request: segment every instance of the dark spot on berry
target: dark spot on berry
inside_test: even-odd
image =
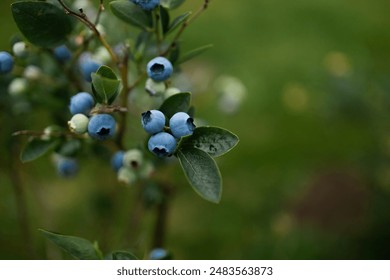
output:
[[[136,169],[140,166],[139,165],[137,161],[131,161],[130,163],[132,167],[132,168]]]
[[[110,133],[110,129],[108,128],[101,128],[97,133],[97,134],[102,136],[107,135]]]
[[[164,148],[161,148],[161,149],[157,147],[156,146],[153,150],[153,151],[157,156],[162,157],[163,157],[168,155],[168,151]]]
[[[164,70],[165,68],[163,64],[156,63],[151,66],[151,71],[156,74],[160,74],[160,73],[164,72]]]
[[[152,115],[151,111],[147,111],[147,112],[142,113],[142,120],[144,125],[145,125],[151,121],[151,113]]]
[[[190,131],[194,131],[196,127],[194,123],[194,122],[193,118],[188,118],[186,122],[188,127]]]

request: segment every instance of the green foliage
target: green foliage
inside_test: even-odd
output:
[[[163,33],[164,35],[169,30],[170,16],[169,11],[163,7],[161,5],[160,8],[160,20]]]
[[[216,203],[220,201],[222,193],[222,182],[221,175],[217,166],[214,160],[205,152],[196,148],[188,147],[181,147],[176,153],[177,157],[178,157],[183,170],[189,182],[195,191],[203,198],[211,202]]]
[[[216,127],[197,127],[192,135],[184,137],[180,143],[180,148],[184,148],[188,146],[197,148],[207,153],[213,157],[217,157],[222,155],[226,153],[232,149],[238,144],[239,140],[238,136],[227,130],[222,128]]]
[[[63,10],[52,4],[44,2],[22,1],[24,2],[17,2],[12,4],[11,7],[14,19],[19,29],[22,33],[31,43],[41,47],[54,47],[64,42],[73,29],[72,18],[65,14]]]
[[[103,13],[103,4],[99,7],[87,1],[84,7],[77,7],[69,1],[22,1],[12,4],[12,11],[16,24],[21,32],[35,47],[15,39],[20,44],[12,46],[15,56],[15,71],[9,75],[24,81],[28,90],[14,94],[10,98],[11,102],[20,100],[35,108],[46,108],[47,117],[52,119],[59,128],[53,131],[44,129],[43,133],[25,130],[21,133],[32,136],[22,151],[20,157],[23,162],[30,162],[52,151],[60,175],[69,179],[79,167],[77,160],[85,153],[93,154],[108,163],[111,156],[118,181],[129,185],[137,183],[143,184],[142,199],[143,207],[160,210],[169,199],[170,187],[166,187],[165,183],[152,177],[158,167],[167,161],[145,156],[145,151],[138,142],[140,155],[138,161],[123,160],[114,157],[128,152],[135,146],[129,136],[133,136],[128,120],[142,105],[143,97],[132,99],[131,92],[142,88],[147,90],[148,86],[142,85],[145,81],[150,83],[144,68],[152,57],[163,56],[170,60],[172,64],[185,62],[199,55],[211,47],[211,45],[200,47],[182,55],[180,49],[181,36],[191,18],[192,12],[187,12],[172,16],[171,10],[179,7],[185,0],[162,0],[160,6],[151,11],[145,11],[130,0],[116,0],[109,3],[113,15],[121,21],[137,28],[133,30],[124,24],[123,29],[116,29],[117,19],[107,19]],[[238,143],[238,137],[229,131],[214,127],[202,127],[196,129],[193,135],[179,139],[170,138],[173,144],[169,154],[173,154],[178,158],[185,175],[193,189],[205,200],[215,203],[220,203],[222,191],[222,178],[217,165],[213,158],[229,151]],[[170,78],[165,81],[157,84],[161,90],[150,99],[157,97],[158,101],[150,100],[148,106],[157,106],[152,104],[161,104],[159,108],[169,120],[176,112],[188,112],[193,119],[196,110],[191,104],[191,92],[176,93],[175,80]],[[76,236],[70,236],[39,230],[44,236],[74,258],[84,260],[103,259],[97,244]],[[105,143],[95,141],[91,136],[90,116],[97,112],[108,114],[124,113],[119,117],[115,117],[116,135]],[[69,97],[76,92],[90,91],[92,89],[95,103],[89,98],[79,101],[81,109],[77,111],[84,114],[80,122],[84,129],[77,135],[70,122],[69,130],[63,129],[69,116]],[[109,66],[101,66],[91,77],[90,83],[81,78],[83,71],[82,59],[84,55]],[[106,257],[116,260],[134,260],[138,258],[130,251],[113,251]],[[103,135],[114,130],[103,121],[95,128]],[[64,53],[60,55],[54,47],[67,43]],[[195,18],[208,7],[205,1],[197,12]],[[172,134],[170,128],[162,125],[159,129]],[[162,102],[162,95],[166,96],[174,94]],[[142,99],[141,104],[128,104]],[[41,89],[49,94],[38,95]],[[176,67],[174,75],[182,69]],[[156,65],[156,71],[160,71],[160,65]],[[110,203],[111,198],[103,197]],[[170,254],[162,258],[172,258]],[[170,86],[173,91],[166,91]]]
[[[101,66],[96,73],[91,73],[92,79],[92,88],[95,98],[98,103],[105,104],[110,104],[115,101],[116,98],[119,93],[119,89],[120,81],[115,74],[112,69],[107,66]]]
[[[175,18],[170,24],[167,31],[166,30],[166,35],[170,34],[172,32],[178,28],[182,24],[187,20],[192,13],[191,12],[187,12]]]
[[[162,105],[160,106],[159,110],[164,113],[167,118],[171,118],[175,113],[180,112],[186,112],[189,110],[191,99],[191,93],[187,92],[183,92],[185,93],[179,93],[172,96],[166,99]]]
[[[112,10],[113,14],[121,20],[129,24],[146,30],[150,30],[153,26],[153,20],[150,12],[145,11],[135,4],[130,1],[126,0],[118,0],[110,2],[111,12]]]
[[[59,139],[53,138],[45,140],[38,138],[31,138],[26,144],[22,150],[20,156],[21,161],[25,163],[28,162],[32,161],[44,155],[48,152],[53,150],[59,143]]]
[[[178,64],[180,64],[192,59],[201,54],[209,49],[213,47],[212,43],[207,45],[203,46],[195,49],[183,54],[179,59],[177,63]]]
[[[102,259],[102,255],[96,243],[94,244],[87,240],[79,237],[62,235],[40,229],[40,232],[48,239],[76,259],[83,260],[95,260]]]

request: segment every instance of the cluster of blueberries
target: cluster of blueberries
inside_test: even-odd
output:
[[[112,137],[115,133],[116,123],[115,119],[109,114],[98,114],[92,115],[89,119],[90,111],[94,108],[95,104],[94,99],[92,95],[86,92],[81,92],[71,97],[69,107],[70,111],[73,116],[72,117],[68,124],[71,131],[77,134],[83,134],[87,132],[91,138],[99,140],[105,140]]]
[[[185,112],[179,112],[173,115],[169,120],[169,127],[165,127],[166,121],[166,117],[160,110],[150,110],[143,113],[141,121],[143,127],[146,132],[152,135],[148,142],[148,149],[153,153],[159,157],[164,157],[171,156],[176,149],[177,143],[177,139],[192,134],[195,129],[195,126],[192,118]]]
[[[117,177],[119,182],[129,185],[133,183],[139,179],[149,178],[154,170],[154,166],[149,160],[145,159],[141,150],[135,148],[125,151],[120,150],[113,154],[111,161],[111,165],[113,169],[117,172]]]

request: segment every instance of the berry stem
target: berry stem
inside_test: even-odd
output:
[[[121,76],[122,84],[121,94],[120,92],[121,99],[120,103],[122,107],[127,108],[128,95],[130,93],[128,81],[129,59],[129,47],[130,46],[126,45],[124,54],[122,62],[119,65],[120,72]],[[117,134],[116,141],[117,144],[120,149],[124,149],[124,144],[123,144],[125,132],[127,125],[127,118],[126,114],[122,114],[121,116],[119,129]]]
[[[159,7],[153,11],[154,19],[154,28],[156,35],[157,47],[159,54],[161,51],[162,35],[162,31],[161,16],[160,9]]]
[[[98,12],[95,19],[95,26],[98,25],[99,21],[100,21],[100,17],[102,13],[105,10],[104,3],[103,4],[104,0],[100,0],[100,2]]]
[[[118,59],[116,55],[110,46],[98,30],[95,24],[91,22],[85,14],[80,9],[80,13],[75,12],[68,7],[63,1],[64,0],[58,0],[58,1],[65,11],[65,13],[74,17],[83,23],[90,29],[91,29],[98,39],[102,45],[106,48],[110,55],[112,60],[115,64],[118,64]],[[104,9],[100,8],[104,5],[102,0],[100,6],[99,10],[100,12]]]

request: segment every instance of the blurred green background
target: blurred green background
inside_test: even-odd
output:
[[[189,27],[183,37],[183,47],[189,49],[210,43],[215,47],[184,67],[187,72],[196,72],[205,90],[193,99],[199,116],[210,124],[226,128],[236,133],[242,140],[233,151],[218,160],[224,182],[222,201],[217,206],[200,199],[188,185],[178,165],[169,168],[178,188],[169,212],[166,248],[172,251],[176,259],[388,259],[390,254],[390,24],[388,0],[361,1],[339,0],[272,0],[215,0],[201,17]],[[135,189],[118,186],[114,173],[103,163],[85,157],[79,176],[73,180],[65,180],[58,177],[48,157],[23,165],[9,156],[10,147],[19,147],[19,140],[9,137],[15,127],[1,114],[0,163],[0,259],[62,258],[60,251],[46,242],[36,229],[41,228],[98,241],[106,252],[126,246],[136,249],[142,255],[155,218],[154,212],[148,210],[137,238],[123,242],[131,231],[130,211],[139,211],[134,199]],[[218,110],[216,93],[212,81],[220,75],[231,75],[239,78],[247,88],[247,95],[238,112],[227,115]],[[10,0],[0,2],[1,49],[10,50],[9,39],[17,31],[9,9]],[[21,230],[17,201],[21,199],[15,189],[15,180],[22,188],[27,206],[28,227]],[[20,125],[32,129],[43,129],[40,114],[35,113]],[[175,13],[198,9],[201,0],[188,0]],[[111,203],[106,198],[116,193],[116,203]]]

